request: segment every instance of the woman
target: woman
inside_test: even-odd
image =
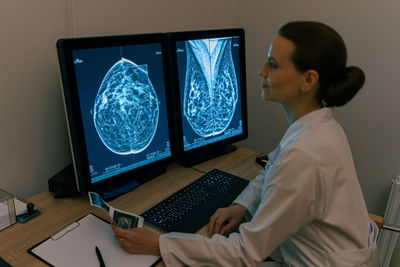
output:
[[[317,22],[292,22],[283,26],[269,47],[266,62],[260,71],[263,100],[281,103],[290,125],[277,148],[271,153],[265,170],[258,175],[238,197],[230,207],[219,209],[210,219],[209,238],[193,234],[171,233],[159,235],[143,229],[122,230],[113,225],[115,236],[125,250],[134,253],[161,254],[167,266],[187,265],[192,266],[255,266],[271,255],[278,247],[281,254],[281,263],[291,266],[374,266],[371,257],[374,251],[376,232],[376,225],[370,222],[354,166],[349,145],[342,129],[332,115],[332,107],[342,106],[352,99],[362,86],[365,79],[363,71],[357,67],[346,67],[347,56],[344,42],[337,32],[328,26]],[[231,232],[239,227],[237,232]]]

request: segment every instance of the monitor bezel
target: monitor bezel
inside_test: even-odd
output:
[[[247,100],[246,71],[245,46],[245,33],[243,28],[231,28],[229,29],[221,29],[203,30],[176,32],[172,32],[168,33],[168,39],[170,67],[171,83],[173,94],[174,108],[173,110],[175,119],[174,124],[175,134],[174,157],[177,162],[185,167],[189,167],[197,164],[235,149],[231,145],[239,141],[245,140],[248,136]],[[178,71],[178,66],[176,50],[176,42],[188,40],[216,38],[227,37],[232,37],[239,36],[240,83],[242,123],[243,133],[235,136],[186,151],[184,149],[183,137],[182,116]],[[215,153],[215,155],[209,155],[209,153]]]
[[[143,44],[157,43],[161,44],[165,91],[168,121],[171,117],[171,96],[168,76],[167,39],[165,34],[161,33],[152,33],[150,34],[138,34],[88,37],[67,38],[59,39],[56,44],[59,62],[62,93],[67,124],[72,158],[77,188],[80,193],[86,193],[90,191],[100,192],[119,185],[123,186],[125,184],[136,180],[140,185],[154,178],[152,174],[158,175],[164,171],[160,170],[173,161],[173,151],[171,146],[173,133],[170,125],[168,123],[171,155],[165,158],[95,183],[92,183],[89,168],[89,164],[87,148],[83,128],[83,124],[79,99],[79,95],[73,59],[73,50],[82,49]]]

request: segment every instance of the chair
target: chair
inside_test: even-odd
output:
[[[381,229],[384,225],[384,218],[381,216],[373,214],[368,214],[369,218],[376,223],[377,226]]]
[[[395,225],[387,224],[385,225],[384,217],[378,215],[372,214],[368,214],[369,218],[376,223],[376,224],[379,228],[381,233],[384,230],[392,231],[396,232],[400,234],[400,227],[399,227]],[[384,256],[385,254],[382,247],[380,247],[381,243],[377,241],[378,252],[379,250],[380,257],[384,257],[380,259],[381,264],[383,264],[382,267],[391,266],[399,266],[398,263],[400,260],[398,254],[396,258],[393,258],[391,252],[389,252],[388,251],[389,259],[385,260]],[[398,240],[397,241],[397,248],[399,245],[400,239]]]

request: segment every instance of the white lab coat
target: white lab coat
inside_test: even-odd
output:
[[[376,225],[370,222],[364,200],[357,177],[350,148],[342,128],[332,116],[332,108],[323,108],[307,114],[296,121],[290,126],[275,151],[270,154],[266,170],[261,172],[238,197],[234,202],[247,207],[250,220],[240,225],[238,232],[232,233],[227,237],[216,234],[210,238],[193,234],[171,233],[160,235],[160,251],[166,266],[256,266],[279,247],[283,260],[282,265],[295,266],[372,266],[370,259],[374,249],[377,232]]]

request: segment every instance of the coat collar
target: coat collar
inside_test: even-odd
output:
[[[324,121],[327,121],[333,118],[332,112],[332,108],[325,107],[311,112],[303,116],[297,120],[291,125],[290,126],[285,133],[280,143],[281,149],[286,146],[295,139],[296,136],[304,130]]]
[[[280,151],[290,143],[295,140],[296,136],[297,136],[306,129],[312,127],[312,126],[324,121],[327,121],[333,118],[332,112],[332,108],[323,107],[325,108],[318,109],[303,116],[297,120],[288,128],[283,137],[281,141],[274,151],[268,154],[269,160],[266,166],[267,171],[271,165],[272,166],[280,152]]]

